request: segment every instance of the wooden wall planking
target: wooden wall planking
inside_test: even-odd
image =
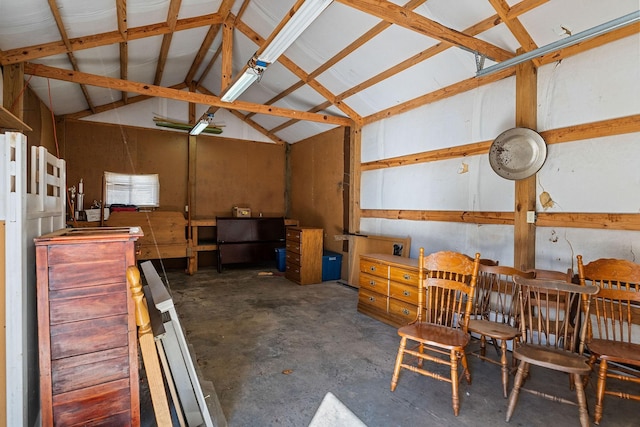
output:
[[[197,211],[191,213],[197,217],[230,216],[234,206],[250,208],[256,217],[261,211],[264,216],[285,216],[285,147],[281,145],[209,137],[198,140],[197,151],[196,184]]]
[[[292,145],[290,151],[290,163],[291,167],[290,184],[290,216],[299,220],[301,225],[307,226],[322,227],[324,231],[324,248],[342,254],[342,240],[336,240],[334,236],[344,234],[343,213],[343,192],[349,189],[348,182],[344,182],[344,128],[339,127],[304,141]]]
[[[183,212],[188,201],[188,134],[162,130],[145,129],[75,120],[65,120],[63,136],[64,156],[67,162],[67,186],[76,185],[83,177],[85,192],[85,207],[94,200],[101,200],[102,176],[104,171],[123,173],[158,173],[160,181],[160,210],[177,210]],[[233,206],[248,206],[256,213],[262,212],[266,215],[281,216],[285,213],[284,198],[284,149],[282,145],[270,144],[208,136],[198,136],[195,170],[195,196],[197,209],[191,216],[208,217],[230,215]]]

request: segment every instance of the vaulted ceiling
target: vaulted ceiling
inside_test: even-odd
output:
[[[479,70],[638,11],[638,0],[603,1],[599,0],[334,0],[326,9],[255,83],[233,103],[223,103],[219,96],[245,68],[249,59],[266,45],[304,1],[297,0],[0,0],[0,65],[24,63],[25,81],[56,115],[79,119],[153,97],[164,97],[211,108],[225,108],[275,141],[295,142],[340,125],[365,124],[513,75],[513,67],[482,77],[476,75]],[[577,44],[533,59],[539,66],[590,48],[639,33],[638,21]],[[190,121],[199,119],[192,107]]]

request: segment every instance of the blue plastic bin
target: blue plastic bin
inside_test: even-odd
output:
[[[275,249],[276,255],[277,267],[278,271],[283,272],[287,271],[286,270],[286,248],[277,248]]]
[[[322,281],[340,280],[341,276],[341,268],[342,254],[341,254],[326,250],[323,251],[322,270]]]

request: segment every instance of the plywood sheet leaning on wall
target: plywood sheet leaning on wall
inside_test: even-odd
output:
[[[361,254],[369,254],[376,253],[394,255],[408,257],[410,253],[411,240],[410,236],[401,237],[397,236],[354,235],[345,236],[349,241],[349,278],[348,285],[355,287],[359,287],[359,259]]]

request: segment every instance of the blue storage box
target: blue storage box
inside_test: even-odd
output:
[[[323,251],[322,270],[322,281],[340,280],[341,276],[341,268],[342,254],[341,254],[326,250]]]
[[[277,267],[278,271],[283,272],[287,271],[286,270],[286,248],[277,248],[275,249],[276,255]]]

